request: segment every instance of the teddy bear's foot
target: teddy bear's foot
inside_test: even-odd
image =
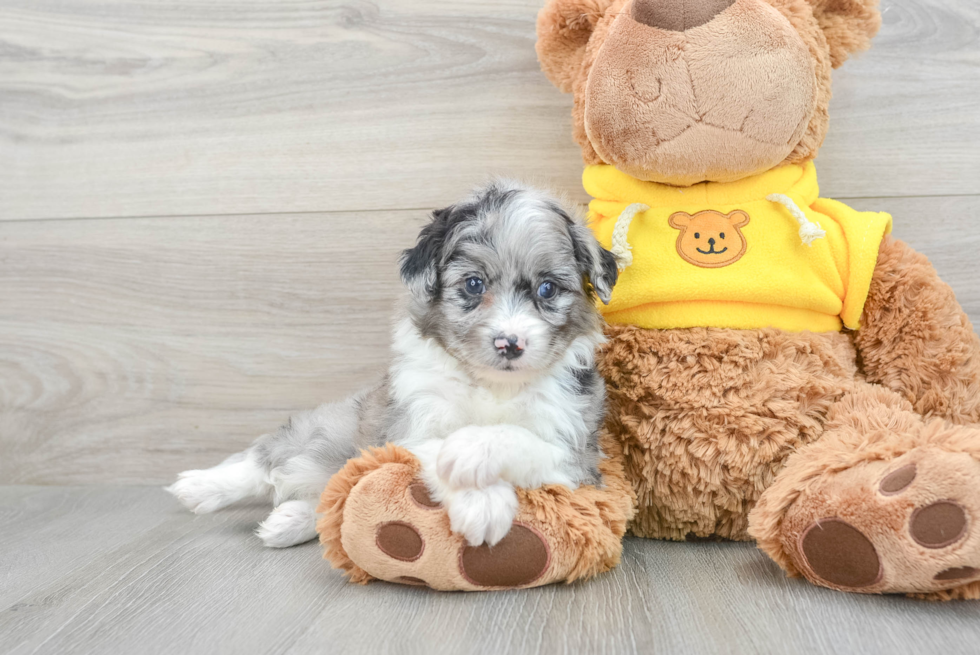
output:
[[[808,481],[783,518],[779,540],[794,569],[816,584],[842,590],[870,593],[908,593],[929,594],[966,585],[980,589],[980,463],[968,453],[950,452],[939,448],[918,447],[894,459],[863,461],[851,467]]]
[[[353,560],[375,577],[394,582],[429,586],[440,589],[512,588],[531,585],[550,570],[552,549],[547,539],[531,525],[515,521],[505,536],[492,547],[486,545],[470,546],[463,535],[450,532],[447,510],[431,499],[424,483],[409,466],[394,470],[390,467],[377,470],[361,479],[346,500],[345,519],[341,528],[343,546]]]
[[[529,587],[594,575],[618,563],[621,537],[632,508],[632,500],[624,489],[599,490],[587,487],[573,492],[563,488],[518,490],[519,503],[516,518],[505,536],[493,546],[470,546],[462,535],[451,532],[448,511],[432,500],[419,476],[419,463],[409,452],[393,446],[375,449],[350,462],[331,481],[323,495],[319,511],[322,515],[317,527],[326,550],[325,557],[357,582],[381,579],[397,583],[428,586],[440,590],[484,590]]]

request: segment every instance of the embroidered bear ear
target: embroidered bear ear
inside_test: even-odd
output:
[[[726,217],[730,224],[735,228],[739,228],[743,227],[749,223],[750,219],[749,215],[744,210],[734,210],[727,215]]]
[[[690,214],[682,211],[678,211],[671,215],[668,220],[670,226],[676,229],[683,230],[689,226],[692,218]]]

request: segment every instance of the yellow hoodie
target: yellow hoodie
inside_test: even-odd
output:
[[[788,165],[732,183],[703,183],[688,187],[675,187],[637,180],[608,165],[587,166],[582,179],[586,190],[594,199],[590,204],[590,225],[603,246],[612,248],[614,228],[620,222],[616,240],[622,253],[625,240],[633,261],[622,271],[609,305],[602,310],[608,322],[634,324],[645,328],[662,329],[704,326],[743,329],[773,327],[789,331],[827,332],[858,328],[882,238],[891,231],[891,217],[886,213],[858,212],[839,202],[820,198],[814,165]],[[616,221],[634,202],[649,206],[630,221]]]

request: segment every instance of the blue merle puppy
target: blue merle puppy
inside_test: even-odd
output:
[[[434,212],[415,245],[401,256],[401,276],[409,291],[404,313],[394,330],[390,367],[378,384],[347,399],[297,415],[277,431],[261,437],[249,448],[211,469],[184,471],[168,490],[195,513],[211,512],[245,498],[268,497],[276,507],[256,532],[268,547],[286,547],[315,538],[315,502],[330,477],[364,448],[392,441],[419,457],[431,495],[448,509],[452,528],[473,545],[496,543],[509,532],[518,504],[515,488],[559,484],[569,487],[598,482],[598,432],[603,421],[605,390],[594,364],[594,351],[602,339],[602,321],[596,309],[596,296],[607,304],[618,274],[614,257],[599,245],[587,227],[553,197],[523,185],[496,180],[461,203]]]

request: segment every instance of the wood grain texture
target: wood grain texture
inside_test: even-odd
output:
[[[539,73],[533,47],[537,0],[492,2],[428,0],[388,0],[384,3],[293,0],[207,0],[200,2],[101,0],[3,0],[0,5],[0,39],[10,44],[0,80],[0,169],[11,171],[0,199],[0,215],[8,218],[196,214],[409,208],[448,204],[490,172],[574,180],[581,166],[571,143],[567,101]]]
[[[292,411],[348,395],[384,371],[394,301],[401,291],[396,262],[400,250],[411,245],[425,212],[158,219],[0,222],[0,443],[0,481],[61,484],[84,482],[160,483],[179,470],[217,461],[281,424]]]
[[[280,424],[289,414],[353,392],[383,370],[396,298],[402,293],[395,264],[399,251],[411,244],[426,211],[154,219],[22,221],[0,223],[0,460],[0,483],[63,484],[94,483],[166,483],[180,470],[214,464]],[[859,208],[893,212],[896,235],[930,257],[975,323],[980,326],[980,286],[976,279],[975,253],[980,247],[980,196],[943,198],[867,199],[852,203]]]
[[[534,51],[534,19],[541,0],[388,0],[384,2],[308,0],[145,0],[0,0],[0,198],[0,219],[180,215],[396,209],[445,205],[492,172],[555,184],[581,200],[581,159],[570,133],[570,98],[553,89],[538,69]],[[824,193],[841,198],[975,193],[980,173],[980,4],[942,0],[883,0],[884,27],[872,50],[837,71],[830,135],[820,157]]]
[[[821,191],[828,197],[849,198],[883,196],[954,195],[980,193],[980,2],[953,0],[880,0],[883,25],[870,50],[857,56],[835,72],[829,133],[817,159],[821,176]]]
[[[348,584],[322,560],[316,543],[285,550],[264,549],[248,531],[267,509],[253,506],[195,518],[160,490],[136,487],[44,488],[0,487],[0,513],[5,525],[0,544],[0,653],[123,653],[184,654],[424,653],[852,653],[973,653],[980,635],[980,603],[933,604],[899,597],[871,597],[834,592],[788,578],[760,552],[749,544],[680,544],[628,538],[621,567],[590,582],[511,592],[449,594],[383,583],[360,586]]]

